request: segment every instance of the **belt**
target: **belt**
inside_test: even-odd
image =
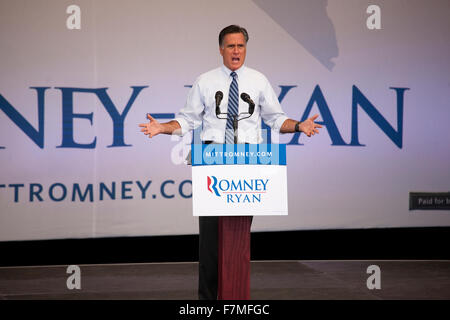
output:
[[[214,143],[214,141],[208,140],[204,141],[202,141],[202,143],[207,145],[210,144]],[[248,143],[241,143],[244,144],[250,144]]]

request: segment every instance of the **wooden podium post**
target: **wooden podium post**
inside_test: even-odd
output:
[[[253,216],[224,216],[219,218],[218,235],[218,300],[250,300],[250,229]]]

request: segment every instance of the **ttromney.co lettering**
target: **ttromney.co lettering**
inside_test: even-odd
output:
[[[171,199],[179,197],[187,199],[192,197],[192,184],[191,180],[185,180],[178,182],[171,180],[166,180],[159,183],[155,183],[151,180],[137,181],[128,180],[130,181],[121,181],[90,183],[65,183],[57,182],[49,184],[35,183],[16,183],[0,184],[0,199],[10,201],[17,203],[22,202],[40,202],[47,201],[60,202],[64,201],[73,202],[89,202],[111,200],[154,199],[159,198],[167,199]]]

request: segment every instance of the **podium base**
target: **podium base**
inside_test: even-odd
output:
[[[224,217],[219,217],[218,228],[218,300],[250,300],[250,230],[253,216],[226,216]]]

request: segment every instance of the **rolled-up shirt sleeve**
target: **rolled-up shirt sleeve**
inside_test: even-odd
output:
[[[180,124],[181,130],[181,135],[185,135],[189,131],[193,130],[202,124],[202,120],[204,111],[204,103],[203,99],[199,85],[199,79],[197,79],[190,90],[187,97],[185,105],[179,112],[174,120],[175,120]]]
[[[274,91],[268,80],[265,78],[266,83],[262,92],[260,99],[261,112],[261,116],[264,121],[270,128],[276,132],[279,132],[283,124],[288,118],[284,112]]]

